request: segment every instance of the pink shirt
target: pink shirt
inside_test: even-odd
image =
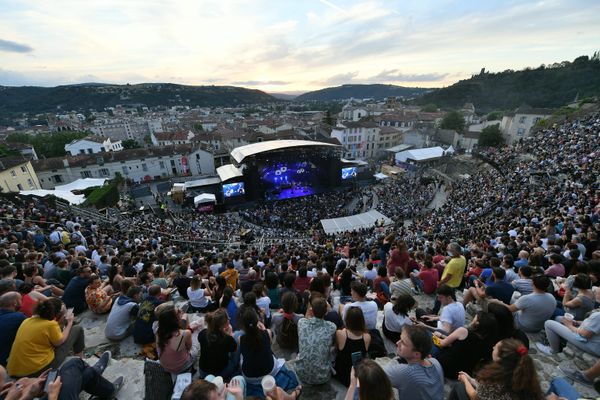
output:
[[[554,264],[544,271],[544,275],[551,277],[564,277],[565,273],[565,269],[563,265],[564,264],[558,263],[560,264]]]

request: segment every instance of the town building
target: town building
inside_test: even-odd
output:
[[[65,152],[73,156],[84,154],[93,154],[123,150],[122,142],[119,140],[113,141],[108,137],[93,135],[80,139],[74,140],[64,146]]]
[[[151,141],[154,146],[168,146],[185,144],[189,144],[195,135],[190,131],[180,131],[176,132],[157,132],[151,134]]]
[[[0,191],[5,193],[10,192],[19,192],[23,190],[33,190],[41,188],[37,175],[29,159],[25,159],[21,157],[6,157],[0,159]]]
[[[504,116],[500,124],[500,128],[505,138],[507,144],[511,144],[529,136],[533,127],[541,120],[549,118],[552,114],[552,110],[548,109],[537,109],[525,107],[521,107],[516,110],[515,111]]]
[[[66,184],[81,178],[115,178],[118,174],[135,182],[139,182],[167,178],[175,176],[188,176],[209,175],[215,173],[215,163],[213,153],[203,146],[186,144],[181,145],[131,149],[127,149],[117,152],[50,158],[37,160],[32,163],[34,169],[39,179],[39,183],[43,189],[52,189],[56,186]]]

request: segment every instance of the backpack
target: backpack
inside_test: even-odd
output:
[[[277,342],[281,348],[286,349],[294,350],[298,348],[298,327],[296,323],[293,319],[293,314],[289,315],[284,314],[284,318],[282,323],[281,332],[278,338]]]

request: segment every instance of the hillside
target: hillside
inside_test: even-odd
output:
[[[305,93],[295,98],[294,101],[323,101],[342,100],[352,98],[358,99],[373,98],[377,100],[381,100],[390,96],[395,96],[401,98],[409,99],[417,97],[433,89],[402,87],[402,86],[378,84],[349,84],[336,87],[331,87]]]
[[[277,101],[275,98],[261,91],[231,86],[189,86],[170,84],[107,85],[103,84],[81,84],[52,87],[12,87],[0,86],[0,115],[7,115],[17,113],[32,113],[55,112],[59,110],[79,110],[94,109],[99,110],[117,105],[151,106],[172,106],[176,105],[199,106],[238,106],[242,104],[253,104]]]
[[[536,68],[517,71],[508,70],[500,73],[483,73],[466,80],[462,80],[451,86],[428,93],[416,100],[417,103],[423,105],[432,103],[443,108],[458,108],[469,102],[473,103],[478,112],[488,112],[494,110],[510,110],[525,104],[535,107],[553,108],[562,106],[571,101],[578,95],[580,99],[600,94],[600,61],[597,55],[591,59],[586,56],[579,57],[572,62],[564,62]]]

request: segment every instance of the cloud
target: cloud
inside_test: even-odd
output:
[[[401,73],[398,69],[394,69],[390,70],[384,70],[378,74],[367,79],[370,81],[383,82],[433,82],[442,80],[448,76],[447,72],[442,74],[438,73],[409,74]]]
[[[275,86],[288,85],[290,82],[275,80],[269,81],[250,80],[246,81],[238,81],[232,82],[233,85],[252,86],[257,86],[270,85]]]
[[[353,82],[354,78],[358,75],[358,71],[353,71],[355,72],[351,72],[339,74],[332,76],[324,81],[318,83],[321,83],[327,85],[338,85],[347,84]]]
[[[0,51],[8,52],[21,53],[28,53],[33,51],[33,48],[27,45],[18,43],[13,41],[6,40],[0,39]]]

